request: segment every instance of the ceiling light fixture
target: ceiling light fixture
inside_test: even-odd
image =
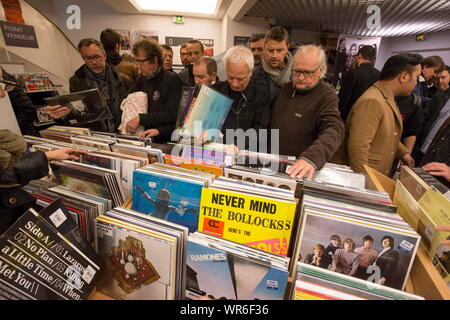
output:
[[[206,14],[210,14],[212,15],[216,13],[219,0],[195,0],[191,1],[181,0],[129,0],[133,3],[141,10],[146,11],[172,12],[185,13]]]

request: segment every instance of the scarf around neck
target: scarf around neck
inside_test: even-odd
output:
[[[291,81],[291,71],[293,63],[293,59],[292,55],[289,51],[285,58],[285,65],[283,69],[281,70],[274,68],[271,67],[267,64],[265,59],[263,58],[261,63],[264,70],[279,87],[283,86]]]

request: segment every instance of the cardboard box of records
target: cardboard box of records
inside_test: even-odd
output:
[[[446,246],[442,242],[450,239],[450,232],[442,231],[443,227],[450,226],[450,192],[443,184],[420,168],[410,168],[403,166],[397,181],[392,180],[373,169],[365,166],[368,187],[380,191],[384,191],[389,193],[394,203],[398,208],[398,214],[415,230],[422,236],[422,242],[418,250],[410,275],[410,284],[407,289],[412,292],[423,296],[427,299],[438,300],[450,300],[450,246]]]

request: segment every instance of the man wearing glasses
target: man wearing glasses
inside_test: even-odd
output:
[[[270,98],[262,80],[251,75],[254,67],[254,62],[252,52],[247,48],[243,46],[234,46],[227,51],[223,58],[226,70],[227,77],[227,81],[220,81],[213,86],[216,90],[232,99],[233,103],[222,128],[223,140],[224,143],[237,145],[241,149],[248,149],[252,151],[258,151],[258,143],[266,143],[258,140],[258,129],[268,129],[270,118]],[[247,131],[252,128],[256,131]]]
[[[344,124],[340,117],[338,109],[338,97],[332,88],[322,80],[327,71],[327,60],[324,50],[314,45],[300,46],[293,59],[292,74],[292,81],[282,88],[272,111],[272,129],[279,129],[279,149],[281,155],[295,156],[297,160],[294,165],[288,168],[287,173],[293,178],[304,178],[311,179],[316,171],[322,168],[325,163],[329,160],[338,148],[344,137]]]
[[[110,132],[116,132],[121,120],[122,113],[120,107],[121,102],[127,95],[127,90],[124,83],[124,76],[118,73],[116,69],[105,62],[107,57],[102,43],[94,39],[88,38],[80,41],[78,45],[78,49],[85,63],[74,74],[69,80],[71,93],[93,89],[98,89],[104,98],[107,106],[113,116],[113,119],[104,120],[90,125],[92,129],[99,131]],[[50,116],[55,119],[59,119],[69,114],[72,110],[68,107],[56,105],[47,107],[47,111]]]
[[[142,136],[145,137],[151,137],[156,143],[165,143],[170,141],[171,135],[175,127],[180,100],[182,92],[182,82],[176,73],[169,71],[163,69],[163,52],[161,46],[153,40],[144,39],[136,42],[133,46],[132,52],[140,75],[139,79],[135,82],[129,92],[132,93],[141,91],[147,93],[148,105],[147,113],[143,113],[132,119],[126,125],[127,132],[135,133],[140,125],[144,126],[146,130]]]

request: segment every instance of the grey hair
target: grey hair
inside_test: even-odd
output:
[[[319,53],[319,67],[322,71],[321,78],[325,78],[326,76],[328,64],[327,66],[327,59],[326,54],[322,47],[321,46],[313,45],[303,45],[299,47],[298,48],[295,54],[296,57],[299,54],[309,52],[313,50]]]
[[[229,61],[233,63],[245,63],[248,67],[250,71],[253,71],[254,67],[254,60],[253,55],[249,48],[245,47],[241,45],[237,45],[239,46],[234,46],[229,49],[226,53],[223,58],[223,61],[225,65],[226,66],[228,62]]]

